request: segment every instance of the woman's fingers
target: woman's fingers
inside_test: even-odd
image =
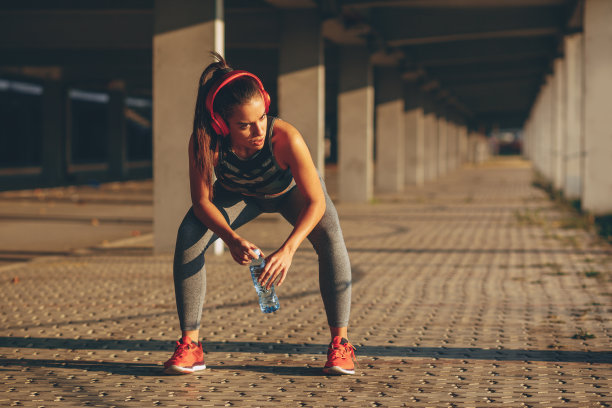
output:
[[[289,266],[283,262],[275,259],[276,258],[271,258],[266,265],[259,279],[260,284],[265,285],[266,289],[270,289],[271,286],[276,282],[279,287],[284,280],[288,272]]]

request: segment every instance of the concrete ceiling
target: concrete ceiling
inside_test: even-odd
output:
[[[562,35],[581,30],[581,0],[249,0],[225,0],[226,30],[226,53],[242,49],[265,49],[267,53],[278,49],[282,14],[285,10],[314,9],[321,14],[323,32],[330,46],[362,44],[370,48],[374,64],[396,64],[410,78],[436,94],[441,102],[458,107],[474,125],[499,123],[503,126],[521,126],[544,78],[550,72],[552,59],[560,55]],[[42,76],[61,76],[72,83],[105,86],[112,80],[121,79],[140,93],[150,92],[152,59],[151,52],[153,29],[153,0],[21,0],[0,3],[0,73],[37,73]]]

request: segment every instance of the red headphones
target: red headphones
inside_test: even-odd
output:
[[[226,137],[230,132],[228,126],[219,113],[213,112],[213,106],[214,100],[220,89],[229,83],[238,78],[246,76],[250,77],[254,79],[264,100],[265,107],[265,111],[267,114],[270,103],[270,96],[265,90],[262,83],[259,78],[250,72],[238,70],[234,70],[221,77],[217,85],[213,86],[208,93],[206,100],[206,108],[210,114],[212,120],[211,125],[216,133]]]

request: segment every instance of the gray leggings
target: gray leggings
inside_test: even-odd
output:
[[[326,203],[326,210],[322,218],[308,237],[318,255],[319,269],[319,283],[329,325],[333,327],[343,327],[348,326],[351,296],[351,272],[350,263],[339,222],[337,212],[322,182]],[[218,237],[198,220],[191,208],[179,227],[174,258],[174,266],[173,270],[177,308],[182,331],[199,329],[206,288],[206,277],[204,253]],[[231,228],[235,230],[265,212],[278,212],[294,226],[301,209],[305,204],[304,198],[297,187],[279,197],[268,199],[261,199],[249,197],[223,189],[216,183],[213,202],[223,215]]]

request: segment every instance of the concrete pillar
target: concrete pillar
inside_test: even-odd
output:
[[[42,166],[43,182],[47,185],[56,185],[60,183],[64,180],[66,168],[66,141],[65,137],[66,103],[65,91],[62,81],[45,81],[42,99]]]
[[[282,32],[280,39],[278,89],[278,96],[279,116],[293,125],[300,131],[307,144],[316,167],[323,177],[325,156],[324,141],[325,113],[325,88],[324,45],[321,31],[319,14],[314,10],[294,10],[284,12],[282,16]]]
[[[448,165],[447,166],[449,173],[457,168],[458,158],[458,149],[457,130],[457,126],[454,120],[454,116],[450,115],[447,118],[447,161]]]
[[[552,88],[553,95],[552,98],[552,115],[553,119],[552,126],[552,172],[553,170],[552,178],[553,186],[557,191],[562,189],[563,185],[564,169],[564,135],[566,130],[565,125],[565,106],[566,102],[565,91],[565,72],[564,61],[561,57],[554,60],[554,72]]]
[[[188,141],[192,131],[195,102],[198,86],[198,81],[204,67],[213,61],[207,51],[214,50],[224,54],[223,0],[155,0],[154,12],[153,65],[153,83],[154,177],[154,247],[156,252],[167,252],[173,249],[176,237],[176,232],[182,218],[191,205],[189,185],[188,164]]]
[[[473,130],[470,132],[468,137],[469,141],[469,151],[468,155],[470,164],[471,163],[476,164],[479,162],[478,150],[479,136],[477,132]]]
[[[587,0],[585,4],[584,19],[584,56],[585,112],[584,127],[585,145],[584,182],[583,187],[582,208],[594,214],[601,214],[612,213],[612,173],[610,164],[612,157],[612,134],[610,100],[612,93],[612,77],[610,67],[612,67],[612,14],[612,1],[606,0]]]
[[[425,99],[425,160],[425,180],[427,181],[436,180],[438,176],[438,168],[437,164],[438,160],[438,121],[434,104],[429,95]]]
[[[404,106],[402,80],[399,70],[395,67],[377,67],[375,71],[375,88],[376,142],[375,184],[378,191],[395,193],[403,191],[404,187],[405,165],[405,141],[404,118]]]
[[[552,180],[553,173],[552,168],[552,119],[553,121],[552,114],[552,75],[547,75],[545,84],[542,90],[541,123],[541,129],[539,133],[540,137],[542,171],[542,173],[547,180]]]
[[[405,132],[405,151],[406,159],[405,176],[407,184],[420,186],[424,184],[425,178],[425,118],[423,104],[423,94],[415,83],[409,82],[404,86]]]
[[[523,127],[523,137],[522,156],[526,159],[530,159],[530,141],[531,143],[530,130],[531,117],[533,110],[533,106],[531,111],[528,117],[525,121]]]
[[[544,86],[541,86],[536,98],[533,108],[533,135],[532,146],[533,156],[532,158],[534,167],[539,173],[544,174],[542,141],[544,137],[543,132],[542,134],[543,112]]]
[[[438,144],[437,148],[438,158],[437,162],[438,176],[443,176],[448,172],[448,168],[447,137],[447,124],[446,109],[443,107],[439,107],[438,110],[437,125],[438,123]]]
[[[362,202],[369,202],[373,196],[373,137],[374,103],[373,74],[369,53],[366,47],[354,46],[349,46],[340,48],[340,70],[338,104],[338,157],[339,179],[339,197],[341,201]]]
[[[583,119],[583,78],[582,74],[583,58],[583,33],[576,33],[565,37],[566,79],[567,88],[566,97],[566,111],[564,151],[565,151],[564,182],[563,188],[565,196],[568,200],[576,200],[580,198],[581,188],[582,168],[583,128],[584,124]]]
[[[122,179],[126,176],[127,168],[127,144],[126,140],[127,134],[125,120],[125,92],[122,86],[114,86],[109,92],[109,104],[108,113],[109,119],[108,123],[109,157],[109,175],[114,179]]]
[[[466,125],[463,121],[460,121],[458,128],[459,153],[459,159],[458,168],[468,161],[468,129]]]

